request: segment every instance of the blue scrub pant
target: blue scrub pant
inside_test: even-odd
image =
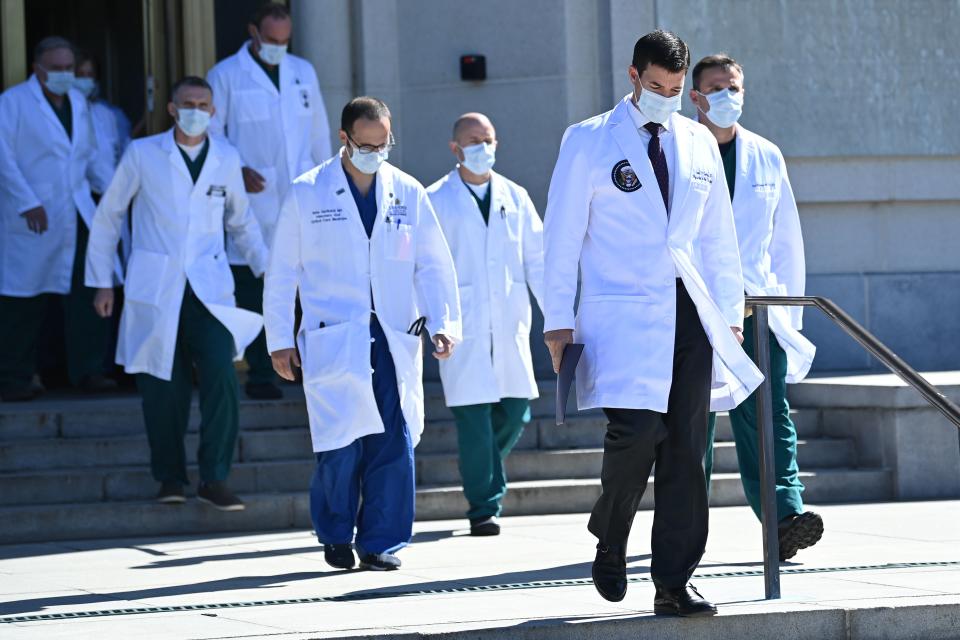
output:
[[[413,443],[401,410],[396,373],[385,334],[374,315],[371,319],[371,360],[374,394],[385,429],[384,433],[365,436],[340,449],[316,453],[317,464],[311,484],[311,515],[319,542],[323,544],[346,544],[355,540],[358,553],[393,553],[407,546],[411,538],[415,509],[415,476]]]

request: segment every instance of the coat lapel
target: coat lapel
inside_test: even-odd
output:
[[[692,185],[691,176],[692,172],[693,134],[689,127],[683,126],[680,115],[671,115],[674,140],[676,147],[676,173],[671,178],[674,182],[671,212],[681,213]],[[672,221],[678,216],[670,216]]]
[[[48,124],[53,127],[55,132],[53,141],[66,147],[72,147],[71,142],[66,133],[59,119],[43,93],[39,79],[34,74],[29,81],[31,93],[39,104],[39,110],[48,121]],[[71,103],[71,109],[73,113],[74,125],[76,124],[76,111]],[[68,99],[69,91],[65,98]]]
[[[667,222],[667,214],[653,169],[639,135],[627,110],[632,107],[627,98],[618,104],[611,115],[607,125],[617,145],[626,158],[641,184],[639,191],[653,210],[659,213],[664,224]]]
[[[272,82],[267,75],[254,58],[249,49],[251,43],[248,39],[243,45],[239,53],[241,60],[248,75],[252,79],[263,88],[274,96],[279,95],[278,89]],[[282,62],[281,69],[280,81],[283,82]]]
[[[218,168],[221,163],[221,156],[219,147],[212,137],[208,136],[209,146],[206,157],[197,180],[192,189],[192,195],[206,195],[210,187],[213,182]]]
[[[735,213],[746,205],[746,199],[751,189],[751,181],[749,177],[750,159],[753,154],[753,148],[754,142],[749,132],[738,125],[735,145],[737,172],[732,203]]]
[[[178,146],[175,141],[175,133],[174,129],[170,129],[162,140],[162,147],[167,153],[170,163],[173,177],[178,175],[186,180],[186,184],[191,185],[192,189],[192,179],[188,169]]]
[[[335,201],[343,210],[346,216],[351,220],[350,224],[362,239],[367,240],[367,235],[345,174],[342,164],[342,148],[335,158],[331,162],[329,169],[330,179],[320,184],[320,188],[330,192],[319,194],[320,201],[325,201],[329,198]]]

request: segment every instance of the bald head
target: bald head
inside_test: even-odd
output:
[[[493,143],[496,139],[496,132],[489,118],[482,113],[472,112],[461,115],[456,121],[453,127],[452,141],[458,145],[464,147],[483,142]]]

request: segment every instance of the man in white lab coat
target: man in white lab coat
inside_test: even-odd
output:
[[[528,286],[542,308],[543,280],[542,222],[525,189],[492,170],[497,146],[496,132],[488,117],[479,113],[466,113],[455,122],[450,148],[459,163],[452,171],[427,189],[456,264],[463,322],[463,342],[457,348],[457,357],[440,362],[440,374],[447,404],[455,416],[458,432],[459,464],[472,536],[498,535],[501,529],[497,521],[507,486],[503,463],[530,420],[529,400],[538,396],[529,342],[532,317]]]
[[[331,156],[329,125],[315,70],[309,62],[287,52],[293,24],[287,8],[283,4],[267,3],[255,12],[248,26],[250,38],[237,53],[218,63],[207,76],[213,88],[216,110],[210,132],[226,136],[239,152],[243,161],[244,182],[267,246],[271,245],[280,205],[292,180]],[[266,346],[265,336],[261,334],[245,351],[249,370],[245,390],[249,397],[261,399],[282,398]],[[234,244],[228,239],[228,255],[236,283],[238,306],[258,313],[262,312],[263,282],[255,277]]]
[[[263,328],[261,316],[235,307],[233,279],[225,256],[224,230],[235,242],[258,276],[265,270],[267,251],[243,187],[240,156],[225,140],[207,135],[207,126],[214,109],[209,85],[199,77],[186,77],[172,88],[168,111],[177,123],[174,129],[132,142],[125,152],[110,185],[96,210],[86,268],[86,285],[99,288],[94,303],[99,315],[109,318],[114,308],[111,265],[131,201],[133,226],[132,251],[124,287],[124,298],[116,361],[135,377],[142,397],[153,475],[160,484],[158,501],[173,504],[185,502],[184,487],[188,482],[184,440],[190,414],[195,366],[199,385],[201,424],[197,458],[200,482],[196,497],[223,512],[242,510],[245,504],[225,485],[235,451],[239,422],[239,388],[232,362]]]
[[[5,401],[25,401],[35,396],[31,381],[36,370],[37,347],[50,294],[62,294],[63,300],[68,373],[71,383],[89,392],[114,390],[116,383],[102,374],[109,336],[109,323],[93,314],[92,303],[95,292],[83,285],[83,268],[88,232],[95,207],[90,191],[102,192],[111,178],[112,166],[99,161],[90,114],[85,98],[73,88],[75,61],[72,45],[62,38],[50,37],[39,42],[34,53],[33,76],[0,95],[0,396]]]
[[[117,165],[123,152],[130,141],[131,123],[120,108],[107,102],[101,93],[101,87],[98,77],[98,68],[93,58],[84,51],[78,51],[74,87],[87,98],[97,144],[108,157],[109,164],[113,167]]]
[[[652,538],[651,574],[656,590],[654,612],[687,616],[714,616],[716,608],[687,583],[702,557],[708,533],[708,506],[702,466],[712,386],[715,408],[735,406],[761,382],[761,376],[740,346],[744,304],[744,290],[731,209],[715,140],[706,128],[677,114],[690,57],[687,45],[674,34],[658,30],[637,40],[628,72],[634,90],[611,111],[570,127],[564,136],[549,190],[545,226],[545,339],[558,370],[564,346],[575,340],[586,345],[576,374],[579,408],[602,407],[609,421],[601,477],[602,493],[593,510],[588,528],[599,540],[593,568],[593,582],[603,598],[619,602],[626,594],[626,546],[633,518],[655,463],[656,500]],[[574,313],[579,268],[582,273],[579,309]]]
[[[799,216],[783,157],[775,144],[737,124],[744,104],[743,68],[727,54],[716,54],[703,59],[693,68],[691,98],[698,108],[698,118],[717,139],[735,219],[746,293],[761,296],[803,296],[805,287],[805,259]],[[770,363],[773,412],[776,490],[781,560],[791,559],[799,550],[816,544],[823,534],[823,521],[817,513],[804,511],[797,459],[797,434],[786,397],[786,384],[801,381],[810,369],[816,348],[798,332],[802,327],[802,307],[770,307]],[[753,511],[760,518],[759,442],[755,395],[729,411],[744,492]],[[712,470],[715,415],[711,414],[705,463],[708,490]],[[753,317],[744,319],[744,349],[754,358]]]
[[[385,162],[394,143],[388,106],[376,98],[359,97],[344,106],[339,134],[343,147],[338,154],[296,180],[285,197],[274,238],[265,285],[264,314],[268,344],[276,370],[284,379],[294,380],[294,368],[302,366],[313,448],[318,462],[311,486],[311,516],[328,564],[345,569],[355,566],[354,541],[363,568],[388,571],[401,566],[396,554],[411,538],[415,503],[414,450],[423,429],[422,348],[420,335],[424,329],[432,336],[436,359],[447,359],[461,334],[456,278],[452,258],[425,190],[415,179]],[[294,332],[297,293],[303,310],[299,333]]]

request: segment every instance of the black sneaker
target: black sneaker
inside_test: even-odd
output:
[[[351,569],[355,566],[356,560],[351,544],[323,544],[325,562],[331,566],[338,569]]]
[[[392,554],[386,553],[375,554],[367,553],[360,559],[360,568],[375,571],[390,571],[399,569],[401,566],[401,560]]]
[[[471,520],[470,535],[478,537],[495,536],[500,535],[501,529],[495,517],[489,517],[477,520]]]
[[[799,550],[813,546],[822,538],[824,527],[821,516],[813,512],[803,512],[805,513],[790,516],[781,521],[778,526],[779,548],[779,560],[784,561],[794,557]]]
[[[117,390],[118,385],[115,380],[99,374],[95,374],[84,377],[80,384],[80,388],[84,393],[89,394],[109,393]]]
[[[283,392],[279,387],[272,383],[247,383],[245,386],[245,392],[248,398],[258,400],[278,400],[283,398]]]
[[[198,488],[197,495],[198,500],[222,511],[241,511],[245,509],[244,503],[234,494],[229,489],[223,482],[202,483]]]
[[[181,504],[185,502],[185,496],[183,487],[180,483],[174,482],[163,482],[156,498],[159,503],[168,504]]]

